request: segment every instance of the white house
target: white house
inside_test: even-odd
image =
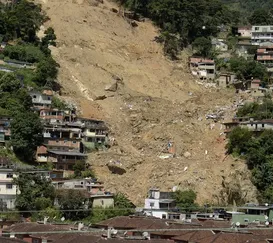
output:
[[[241,128],[242,127],[245,127],[252,131],[255,131],[259,132],[264,130],[273,129],[273,119],[265,119],[267,120],[256,121],[252,121],[252,120],[245,122],[240,123]]]
[[[171,194],[173,193],[169,192],[160,192],[160,190],[155,188],[154,188],[149,190],[148,195],[148,196],[145,200],[145,202],[144,211],[146,215],[152,216],[163,219],[169,219],[171,214],[172,216],[173,214],[174,213],[170,210],[175,208],[175,201],[172,197]]]
[[[252,26],[252,30],[251,37],[252,44],[259,45],[264,42],[273,42],[273,25],[271,26]]]
[[[1,157],[0,160],[0,211],[2,206],[3,209],[13,209],[15,208],[15,204],[16,196],[20,193],[17,187],[13,182],[13,178],[17,178],[18,174],[17,170],[15,170],[15,166],[11,163],[9,161],[7,158]],[[22,173],[38,173],[42,176],[46,178],[49,178],[49,173],[48,171],[28,170],[24,170],[26,171],[22,171]]]
[[[9,209],[14,209],[15,207],[15,202],[17,193],[17,189],[16,185],[13,184],[13,177],[17,176],[14,173],[12,168],[4,167],[5,166],[1,167],[0,168],[0,202],[1,207]]]
[[[32,98],[33,107],[39,109],[47,108],[48,110],[51,106],[53,94],[51,90],[44,90],[42,93],[38,91],[33,90],[29,92],[29,94]]]

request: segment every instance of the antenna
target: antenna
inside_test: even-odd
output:
[[[267,222],[266,220],[265,225],[268,226],[269,224],[268,220]]]

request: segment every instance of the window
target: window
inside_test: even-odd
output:
[[[255,27],[255,31],[258,31],[259,29],[259,27]]]
[[[13,187],[13,185],[11,184],[6,184],[6,189],[12,189]]]
[[[154,202],[150,202],[150,207],[154,207]]]
[[[7,176],[7,178],[13,178],[13,174],[12,173],[8,173]]]
[[[32,243],[39,243],[39,240],[37,239],[33,239]]]
[[[33,95],[33,98],[36,99],[37,98],[36,95]]]
[[[162,214],[162,219],[166,219],[166,214]]]
[[[51,97],[48,97],[48,100],[51,100]]]
[[[76,141],[73,141],[73,144],[76,144]]]
[[[245,222],[249,222],[249,219],[245,218],[244,221]]]

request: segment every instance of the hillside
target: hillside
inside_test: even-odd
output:
[[[254,200],[255,190],[249,180],[249,175],[243,162],[235,161],[229,157],[225,157],[225,143],[222,125],[205,118],[206,114],[224,107],[227,118],[234,113],[233,104],[240,97],[235,97],[234,91],[210,89],[196,83],[188,71],[186,52],[181,61],[174,63],[166,59],[163,55],[161,46],[153,41],[159,31],[148,21],[137,23],[138,27],[134,28],[122,17],[110,10],[118,7],[112,2],[105,0],[103,4],[95,0],[35,0],[41,3],[50,19],[45,25],[53,27],[57,36],[57,47],[52,49],[52,54],[60,65],[59,81],[62,86],[62,96],[66,99],[71,100],[77,104],[84,116],[105,119],[111,130],[111,135],[117,144],[108,151],[89,155],[89,161],[93,166],[99,178],[105,182],[106,188],[112,191],[121,191],[127,194],[136,204],[141,205],[149,187],[155,186],[167,190],[179,185],[181,189],[192,188],[198,193],[198,199],[200,203],[207,202],[221,203],[233,200],[233,191],[242,191],[246,201]],[[164,159],[158,158],[169,141],[175,142],[177,157],[172,159]],[[119,166],[125,172],[121,175],[113,174],[109,169],[108,164]],[[106,86],[117,86],[117,91],[105,91]]]

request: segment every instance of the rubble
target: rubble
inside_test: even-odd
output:
[[[107,91],[116,92],[118,87],[117,81],[116,81],[112,84],[110,84],[105,87],[105,91]]]

